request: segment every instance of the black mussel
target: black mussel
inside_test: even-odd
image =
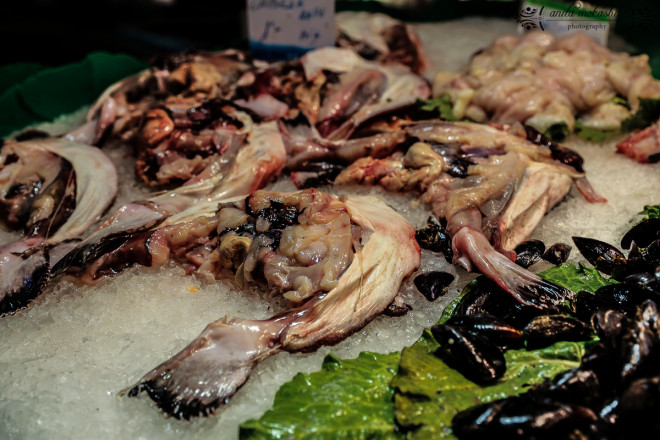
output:
[[[602,340],[606,341],[612,345],[617,345],[623,331],[627,327],[628,320],[623,312],[612,310],[599,310],[594,314],[592,316],[591,321],[592,327],[598,337]]]
[[[572,167],[579,172],[584,172],[583,165],[584,160],[578,153],[554,141],[561,141],[569,134],[566,124],[558,123],[551,126],[547,131],[548,136],[529,126],[525,126],[527,139],[533,143],[540,145],[547,146],[550,150],[553,158],[563,163]]]
[[[590,307],[594,308],[593,313],[597,310],[608,309],[614,310],[626,313],[634,313],[639,305],[649,299],[653,299],[653,294],[647,291],[638,285],[630,283],[619,283],[604,286],[600,288],[593,294],[591,298],[584,294],[578,294],[576,301],[576,312],[577,316],[583,319],[583,309],[587,309],[586,304],[590,302]],[[591,319],[589,314],[585,320]]]
[[[528,394],[507,398],[476,406],[458,413],[452,420],[452,433],[462,440],[467,439],[502,438],[513,439],[540,439],[573,438],[568,435],[582,434],[583,438],[594,431],[598,418],[592,410],[583,406],[556,402],[549,399],[535,399]]]
[[[572,247],[564,243],[555,243],[547,249],[543,255],[542,254],[542,259],[552,264],[557,265],[561,264],[567,261],[571,251]]]
[[[414,283],[418,290],[430,301],[434,301],[441,296],[445,295],[447,291],[447,287],[452,283],[455,278],[454,275],[440,271],[434,271],[421,274],[414,279]]]
[[[638,309],[634,319],[623,334],[622,343],[622,361],[621,378],[624,383],[629,383],[636,379],[657,374],[660,361],[660,318],[656,304],[652,300],[647,300]]]
[[[625,249],[629,249],[633,241],[640,247],[644,248],[650,245],[654,241],[660,239],[660,218],[649,218],[641,221],[628,231],[621,240],[621,247]]]
[[[416,231],[416,239],[421,248],[430,250],[436,252],[442,252],[447,262],[452,263],[453,257],[452,241],[451,238],[442,225],[434,221],[432,217],[430,217],[427,223],[427,227]]]
[[[503,353],[498,346],[483,335],[471,333],[453,325],[441,324],[431,327],[431,333],[441,346],[435,351],[435,355],[442,359],[447,365],[458,371],[469,380],[481,385],[492,384],[502,377],[506,370],[506,365]]]
[[[580,237],[573,237],[573,241],[582,255],[599,271],[612,276],[618,268],[625,266],[626,259],[622,252],[607,243],[595,239]]]
[[[602,400],[600,382],[595,372],[591,370],[585,370],[578,368],[573,368],[557,375],[553,379],[534,386],[528,392],[538,396],[560,402],[593,407]]]
[[[545,253],[545,244],[539,240],[529,240],[519,244],[515,249],[516,259],[515,263],[523,267],[527,268],[533,264],[541,260],[541,256]]]
[[[469,332],[482,334],[501,347],[516,347],[522,345],[522,335],[521,331],[500,319],[488,314],[477,313],[469,316],[463,315],[454,316],[447,321],[448,324],[458,327]]]
[[[596,295],[590,292],[584,291],[579,291],[576,295],[573,304],[574,313],[577,318],[588,323],[594,313],[601,309],[608,309],[612,308],[607,305],[603,305],[601,299],[596,297]]]
[[[644,257],[644,261],[650,266],[660,266],[660,239],[652,242],[645,250]]]
[[[590,347],[588,351],[583,355],[579,369],[587,371],[591,371],[596,374],[603,390],[612,390],[620,388],[619,364],[620,366],[619,353],[620,346],[616,345],[613,346],[609,341],[600,341]]]
[[[406,315],[412,308],[409,304],[405,303],[401,297],[397,296],[395,299],[383,312],[384,315],[393,317],[397,317]]]
[[[560,310],[549,307],[545,310],[530,306],[526,306],[517,301],[514,297],[503,290],[492,281],[480,275],[460,301],[455,310],[455,315],[470,315],[478,313],[482,313],[492,315],[517,328],[521,328],[533,318],[545,314],[558,313]]]
[[[525,339],[527,349],[533,349],[545,347],[559,341],[580,341],[589,340],[592,335],[590,327],[583,322],[575,318],[565,315],[548,315],[537,317],[531,320],[523,329],[523,336]]]
[[[639,430],[643,425],[647,428],[646,433],[652,433],[659,434],[660,420],[658,417],[658,408],[660,408],[660,376],[656,376],[639,379],[631,383],[629,387],[624,391],[619,400],[619,404],[617,410],[620,422],[625,425],[634,426]]]
[[[627,276],[624,280],[624,284],[642,289],[648,292],[649,296],[660,295],[660,265],[651,272],[638,273]]]

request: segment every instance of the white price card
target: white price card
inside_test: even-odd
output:
[[[335,38],[334,15],[334,0],[247,0],[247,9],[248,31],[251,49],[255,56],[268,59],[289,59],[298,57],[307,51],[314,48],[334,45]]]

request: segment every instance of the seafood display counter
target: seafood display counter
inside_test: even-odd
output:
[[[565,246],[560,260],[587,265],[571,237],[585,237],[616,244],[638,219],[645,205],[659,205],[660,171],[657,163],[639,163],[616,150],[627,135],[616,133],[596,143],[574,134],[576,124],[615,117],[623,109],[602,110],[612,97],[599,93],[595,113],[566,116],[566,138],[560,145],[540,134],[574,106],[564,97],[558,110],[521,119],[530,129],[506,119],[521,108],[491,108],[482,88],[463,93],[476,78],[437,72],[461,72],[472,54],[498,42],[516,48],[514,20],[474,18],[416,25],[416,32],[383,18],[378,22],[392,35],[410,42],[402,53],[361,58],[347,28],[341,46],[309,52],[301,61],[272,67],[231,50],[213,54],[183,54],[165,58],[104,92],[98,101],[20,134],[21,143],[5,140],[1,178],[52,170],[34,186],[37,204],[26,217],[3,199],[3,215],[18,224],[27,217],[31,235],[2,231],[3,316],[0,320],[0,435],[9,439],[132,438],[238,439],[240,425],[262,416],[272,405],[279,387],[298,374],[317,371],[328,354],[350,360],[365,351],[386,354],[409,348],[443,317],[443,311],[481,271],[521,305],[554,311],[575,294],[536,275],[552,264],[539,260],[526,269],[513,263],[528,238]],[[436,119],[423,107],[401,116],[401,111],[418,105],[418,99],[475,120],[491,117],[490,125]],[[443,227],[448,235],[436,249],[428,245],[418,231]],[[443,272],[446,286],[430,286],[425,274]],[[656,83],[647,79],[630,96],[642,90],[654,99]],[[83,239],[76,238],[102,215],[109,219]],[[13,202],[32,199],[14,188],[3,196]],[[82,140],[105,146],[83,151],[76,145]],[[448,327],[434,326],[433,335],[440,342]],[[628,101],[626,119],[641,103]],[[240,435],[258,437],[251,425]],[[629,60],[621,53],[606,63]],[[67,137],[44,139],[43,132]],[[395,55],[409,67],[390,62]],[[632,150],[644,143],[632,139]],[[641,158],[653,162],[653,152]],[[155,86],[162,94],[147,93]]]

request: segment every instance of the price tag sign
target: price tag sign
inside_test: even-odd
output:
[[[248,33],[252,52],[259,58],[270,60],[296,58],[314,48],[334,45],[335,38],[334,15],[334,0],[247,0]]]

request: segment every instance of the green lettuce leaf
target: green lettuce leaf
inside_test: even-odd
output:
[[[438,114],[441,119],[449,121],[456,121],[452,111],[453,105],[449,94],[444,94],[438,98],[426,99],[422,99],[418,100],[418,109],[428,112],[434,112]]]
[[[621,130],[601,130],[585,126],[579,121],[576,121],[575,130],[576,134],[582,139],[589,141],[598,143],[602,142],[615,135],[621,133]]]
[[[622,131],[627,132],[645,128],[654,123],[660,118],[660,99],[648,98],[640,98],[640,104],[636,113],[622,122]]]
[[[450,368],[433,353],[439,346],[428,329],[419,341],[412,346],[403,350],[398,374],[394,378],[391,384],[395,389],[395,413],[397,422],[408,434],[407,439],[432,439],[455,438],[451,431],[451,421],[455,414],[480,403],[484,403],[524,392],[532,386],[568,369],[577,367],[585,350],[583,342],[560,342],[543,349],[529,351],[523,350],[508,350],[505,354],[507,370],[501,381],[491,386],[482,387],[466,379],[458,372]]]
[[[598,270],[592,268],[588,268],[581,263],[577,266],[571,264],[565,263],[558,266],[551,268],[540,273],[538,275],[546,280],[570,290],[576,293],[580,291],[587,291],[594,294],[600,287],[611,284],[618,284],[616,280],[603,277]]]
[[[647,219],[656,218],[660,218],[660,205],[645,205],[643,210],[640,214],[645,215],[643,216]]]
[[[388,386],[390,381],[397,371],[400,353],[382,354],[363,352],[356,359],[342,360],[331,354],[324,359],[321,371],[309,374],[300,373],[278,390],[273,406],[259,419],[249,420],[240,425],[240,439],[271,439],[294,438],[298,440],[309,439],[402,439],[403,435],[399,433],[395,424],[392,400],[393,390]]]

